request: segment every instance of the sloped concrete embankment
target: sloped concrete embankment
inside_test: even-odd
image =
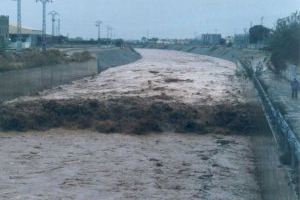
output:
[[[142,48],[149,48],[160,49],[173,50],[204,55],[210,56],[235,62],[239,60],[239,59],[248,58],[254,56],[261,56],[262,52],[262,51],[247,49],[243,49],[235,48],[220,46],[207,46],[207,47],[196,45],[172,45],[160,46],[150,45],[148,46],[139,46]]]
[[[193,163],[200,161],[203,165],[208,166],[207,173],[203,176],[183,172],[174,172],[176,180],[183,174],[184,179],[179,181],[181,186],[173,189],[159,186],[160,189],[182,193],[181,187],[189,190],[188,195],[193,193],[193,186],[184,186],[186,180],[196,180],[197,192],[204,193],[191,198],[196,199],[221,199],[225,197],[229,199],[259,199],[259,190],[254,179],[252,151],[236,149],[238,145],[236,138],[232,143],[222,139],[225,135],[234,134],[233,138],[241,137],[235,134],[251,135],[259,128],[259,123],[263,117],[260,107],[249,102],[249,98],[244,99],[244,95],[247,91],[241,88],[238,80],[232,77],[234,73],[234,65],[226,61],[222,62],[217,59],[207,59],[205,57],[171,51],[167,52],[152,50],[144,52],[142,61],[128,65],[110,69],[97,76],[77,81],[71,85],[59,87],[47,92],[49,96],[45,94],[32,100],[9,102],[0,107],[0,119],[1,127],[6,130],[42,130],[57,127],[76,129],[95,129],[101,133],[127,132],[140,134],[150,132],[177,132],[207,134],[219,140],[217,146],[222,148],[222,155],[218,156],[210,154],[205,158],[197,157],[193,158]],[[175,145],[172,150],[163,150],[158,152],[163,157],[170,157],[165,152],[183,149],[173,141],[169,141],[169,145]],[[169,182],[168,178],[163,178],[162,173],[166,177],[171,176],[161,171],[156,183]],[[227,163],[233,167],[225,167],[224,171],[214,170]],[[231,146],[235,148],[230,150],[234,155],[228,154],[223,148]],[[206,150],[202,152],[214,152],[215,150],[200,144]],[[248,146],[248,137],[243,137],[244,143],[239,146]],[[189,150],[196,151],[189,141],[186,146]],[[139,147],[138,151],[143,153],[144,158],[148,153],[144,149]],[[117,148],[119,152],[126,152],[130,155],[136,154],[129,151]],[[140,144],[149,143],[146,137],[142,137]],[[186,155],[181,156],[179,163],[190,156]],[[135,168],[129,171],[136,173],[136,164],[129,164]],[[220,188],[228,191],[229,195],[220,192]],[[218,160],[218,164],[210,163],[210,159]],[[151,149],[151,154],[157,147],[158,142]],[[196,134],[180,134],[184,137]],[[233,161],[237,159],[241,161],[242,165]],[[228,174],[231,170],[235,171],[235,175]],[[203,142],[202,136],[195,140]],[[168,160],[163,158],[163,162],[168,164]],[[167,167],[167,171],[172,171],[172,167]],[[221,197],[216,198],[213,194],[217,194]],[[126,166],[122,164],[118,162],[118,166]],[[79,166],[90,170],[92,168]],[[103,157],[98,155],[96,160]],[[242,194],[235,191],[244,191]],[[215,76],[219,78],[214,82]],[[139,161],[138,166],[143,166]],[[129,184],[133,183],[130,178]],[[93,157],[88,156],[92,161]],[[203,78],[199,82],[199,77]],[[85,141],[85,145],[90,143]],[[234,183],[229,180],[234,179]]]
[[[110,67],[127,64],[135,61],[141,58],[141,57],[137,52],[132,49],[128,48],[122,49],[116,48],[112,49],[102,50],[96,53],[98,59],[94,59],[90,61],[82,63],[77,63],[61,64],[53,66],[43,66],[35,68],[28,69],[16,70],[5,72],[0,73],[0,102],[10,100],[21,96],[30,95],[43,90],[47,89],[79,79],[87,76],[91,76],[96,74],[99,72],[97,63],[98,65],[100,63],[102,70],[106,69]]]
[[[283,165],[279,159],[279,154],[277,145],[269,128],[265,120],[261,123],[266,125],[260,127],[260,129],[257,134],[252,137],[253,143],[253,148],[256,155],[257,169],[258,176],[261,187],[263,198],[267,200],[271,200],[292,199],[290,200],[298,199],[296,192],[295,185],[290,177],[292,176],[289,171],[289,167]],[[266,55],[261,51],[245,49],[239,49],[223,47],[203,47],[188,45],[171,45],[165,48],[168,49],[198,54],[210,56],[227,60],[235,62],[242,60],[247,62],[254,57],[258,57],[260,58]]]
[[[123,65],[128,64],[133,62],[141,58],[141,55],[137,53],[134,49],[130,48],[127,48],[123,49],[112,49],[104,51],[97,53],[97,63],[100,71],[108,69],[108,68]]]

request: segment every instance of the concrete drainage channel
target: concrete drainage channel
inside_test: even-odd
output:
[[[256,155],[257,163],[257,172],[263,195],[263,199],[278,200],[286,199],[289,200],[298,199],[295,195],[295,188],[289,187],[296,184],[286,182],[286,168],[279,162],[277,149],[271,133],[267,124],[264,120],[261,120],[261,124],[267,125],[258,132],[257,135],[253,135],[253,148]],[[110,67],[126,64],[132,61],[139,59],[140,56],[132,50],[127,49],[126,52],[123,52],[112,50],[103,51],[93,63],[91,69],[87,72],[90,73],[95,74]],[[50,108],[56,111],[68,115],[74,111],[78,111],[77,107],[80,105],[81,107],[80,111],[84,111],[83,114],[98,111],[94,108],[96,107],[103,109],[107,105],[88,100],[86,104],[81,104],[72,101],[68,102],[67,111],[60,109],[62,106],[52,102],[44,104],[39,104],[39,102],[35,102],[44,109]],[[140,103],[149,102],[144,99],[133,101],[133,99],[125,99],[121,105],[129,106],[129,102],[134,104],[129,108],[132,108],[137,117],[146,113],[158,113],[156,112],[151,112],[155,106],[149,104],[149,109],[145,109],[145,113],[140,114],[135,111],[144,111],[141,109],[136,109]],[[53,70],[53,69],[44,73],[48,75],[47,79],[49,84],[45,84],[43,73],[36,73],[36,77],[43,79],[39,85],[47,87],[55,86],[52,84],[59,82],[52,78],[59,76]],[[271,109],[268,106],[269,102],[265,96],[262,87],[259,87],[259,83],[255,83],[256,87],[258,90],[266,111]],[[26,75],[22,75],[26,78],[21,77],[18,83],[24,85],[24,87],[30,86]],[[287,155],[293,155],[294,149],[295,146],[287,146]],[[17,106],[18,109],[23,108],[29,109],[26,114],[30,113],[30,105],[28,104]],[[146,124],[152,131],[157,129],[157,124]],[[182,126],[189,129],[194,127],[198,127],[196,123],[188,123],[188,126]],[[114,116],[119,116],[120,107],[116,107]],[[188,120],[186,121],[190,121],[196,117],[188,113],[187,112]],[[30,93],[33,93],[44,87],[38,88],[31,88]],[[292,166],[297,169],[299,163],[295,162],[291,162]],[[145,125],[142,120],[136,127],[144,127]],[[98,124],[97,129],[102,129],[99,131],[103,132],[102,126]],[[179,112],[175,109],[180,108],[177,104],[174,107],[177,114]],[[248,112],[239,111],[236,113],[248,113]],[[120,102],[116,102],[116,106],[120,106]],[[33,117],[25,117],[25,119],[30,119]],[[80,68],[79,71],[83,70],[87,68]],[[81,78],[76,76],[75,76],[72,78]],[[23,90],[13,90],[14,92]],[[33,108],[38,108],[35,104]],[[258,115],[263,118],[263,114]],[[139,128],[137,132],[142,132]],[[171,113],[169,114],[173,116],[175,114]],[[152,116],[152,118],[157,118],[156,116]],[[14,116],[15,112],[10,115]],[[41,119],[38,115],[36,118]],[[72,118],[70,121],[75,122]],[[62,108],[66,108],[64,104]],[[78,106],[73,110],[74,106]],[[85,112],[85,108],[89,109]],[[124,113],[128,113],[126,109]],[[48,114],[50,112],[42,112]],[[146,120],[150,122],[154,120]],[[297,161],[292,159],[289,161]],[[12,93],[12,96],[17,94]],[[145,108],[142,103],[142,108]],[[67,79],[60,79],[64,81]],[[51,108],[60,108],[58,109],[53,109]],[[35,115],[37,112],[33,111]],[[75,75],[78,72],[77,69]],[[108,118],[105,115],[104,118]],[[49,79],[49,74],[51,75]]]
[[[289,179],[291,188],[289,192],[285,193],[288,195],[288,199],[295,199],[297,195],[299,200],[300,186],[300,167],[300,144],[295,134],[286,121],[281,113],[272,102],[258,77],[253,73],[251,64],[245,61],[242,61],[237,64],[242,65],[246,70],[249,76],[251,76],[261,102],[266,117],[274,139],[276,146],[279,151],[282,164],[286,165],[287,174]],[[294,190],[296,194],[292,194]]]
[[[34,68],[25,69],[9,71],[0,73],[0,102],[10,100],[18,97],[23,96],[34,94],[45,89],[48,89],[60,85],[69,83],[73,81],[87,76],[91,76],[96,74],[108,68],[126,64],[133,62],[141,58],[141,57],[137,52],[130,48],[126,48],[122,49],[118,48],[112,49],[106,49],[94,52],[93,53],[97,58],[93,60],[87,62],[81,63],[75,63],[61,64],[53,66],[45,66]]]
[[[253,79],[253,83],[265,113],[266,120],[265,124],[266,124],[265,128],[258,133],[253,138],[253,149],[256,155],[257,169],[258,176],[261,187],[263,199],[270,200],[292,200],[299,199],[300,189],[300,145],[292,130],[280,112],[275,108],[264,89],[258,78],[254,74]],[[243,53],[236,49],[231,50],[227,49],[219,50],[220,49],[211,50],[208,48],[203,48],[187,46],[172,46],[170,47],[164,47],[163,49],[180,51],[210,56],[219,58],[235,62],[246,69],[249,69],[249,64],[245,58],[242,62],[243,64],[239,62],[243,56]],[[149,47],[154,49],[157,47]]]

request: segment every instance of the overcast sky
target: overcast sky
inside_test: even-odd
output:
[[[270,27],[273,27],[277,19],[286,16],[300,8],[300,0],[54,0],[47,6],[48,11],[55,10],[60,13],[62,22],[61,27],[61,32],[72,37],[80,36],[86,38],[96,38],[97,34],[97,30],[93,23],[98,19],[104,21],[104,26],[111,25],[114,29],[115,36],[127,39],[139,39],[144,36],[167,38],[191,38],[198,34],[210,32],[211,33],[219,32],[225,35],[243,32],[243,29],[250,26],[251,21],[255,24],[259,24],[263,15],[264,17],[264,24]],[[23,26],[37,29],[41,29],[42,15],[42,10],[41,3],[35,3],[35,0],[22,0],[22,16]],[[16,23],[16,2],[12,0],[0,0],[0,14],[9,15],[12,23]],[[50,16],[47,17],[47,32],[51,32],[50,20]]]

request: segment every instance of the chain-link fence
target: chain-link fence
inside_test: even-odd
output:
[[[128,48],[112,48],[110,49],[98,50],[98,49],[92,52],[95,57],[96,58],[88,62],[80,63],[75,63],[63,64],[52,66],[34,68],[17,70],[10,71],[4,72],[0,72],[0,102],[10,100],[21,96],[30,95],[40,91],[71,82],[71,81],[96,74],[111,67],[119,66],[133,62],[141,58],[141,57],[134,49]]]
[[[33,94],[39,91],[70,82],[77,79],[98,73],[96,61],[93,60],[88,62],[82,63],[77,63],[63,64],[47,67],[42,67],[26,69],[9,71],[0,73],[0,102],[10,100],[21,96]]]

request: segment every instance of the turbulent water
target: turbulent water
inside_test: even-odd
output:
[[[222,136],[213,134],[204,136],[167,133],[160,135],[152,134],[144,136],[134,136],[118,134],[107,135],[83,131],[79,132],[60,130],[54,130],[44,133],[32,133],[19,135],[1,134],[0,149],[1,168],[0,183],[0,199],[92,199],[96,200],[101,199],[106,200],[113,199],[153,199],[180,200],[184,199],[223,200],[259,199],[259,189],[255,181],[253,159],[248,139],[240,136]]]
[[[144,57],[141,60],[132,64],[110,69],[97,76],[76,81],[72,84],[59,87],[52,90],[48,90],[42,93],[38,96],[22,99],[29,100],[42,98],[45,99],[65,99],[78,98],[107,99],[127,96],[154,97],[164,94],[171,97],[177,101],[181,101],[189,103],[194,103],[207,105],[225,101],[229,103],[242,100],[244,96],[240,94],[242,89],[239,80],[235,78],[235,70],[236,68],[234,63],[219,59],[200,55],[172,51],[154,50],[149,50],[141,49],[137,51]]]
[[[205,134],[181,134],[169,131],[162,133],[151,133],[144,135],[133,135],[121,133],[116,133],[107,135],[86,130],[73,130],[57,129],[41,132],[15,133],[0,133],[0,139],[0,199],[101,199],[105,200],[112,199],[178,199],[225,200],[260,199],[259,185],[256,181],[254,159],[249,137],[241,133],[232,135],[218,127]],[[181,103],[191,106],[238,105],[249,101],[245,87],[247,84],[235,77],[235,67],[233,63],[218,59],[197,55],[172,51],[148,50],[139,50],[143,57],[139,62],[110,69],[97,76],[77,81],[71,84],[45,91],[34,97],[24,97],[7,103],[19,111],[23,111],[20,116],[26,117],[26,109],[19,106],[22,102],[32,106],[31,102],[53,102],[58,102],[60,112],[63,107],[65,101],[84,102],[93,100],[110,102],[114,99],[138,97],[140,102],[147,101],[170,103],[174,105]],[[35,120],[41,120],[41,116]]]

